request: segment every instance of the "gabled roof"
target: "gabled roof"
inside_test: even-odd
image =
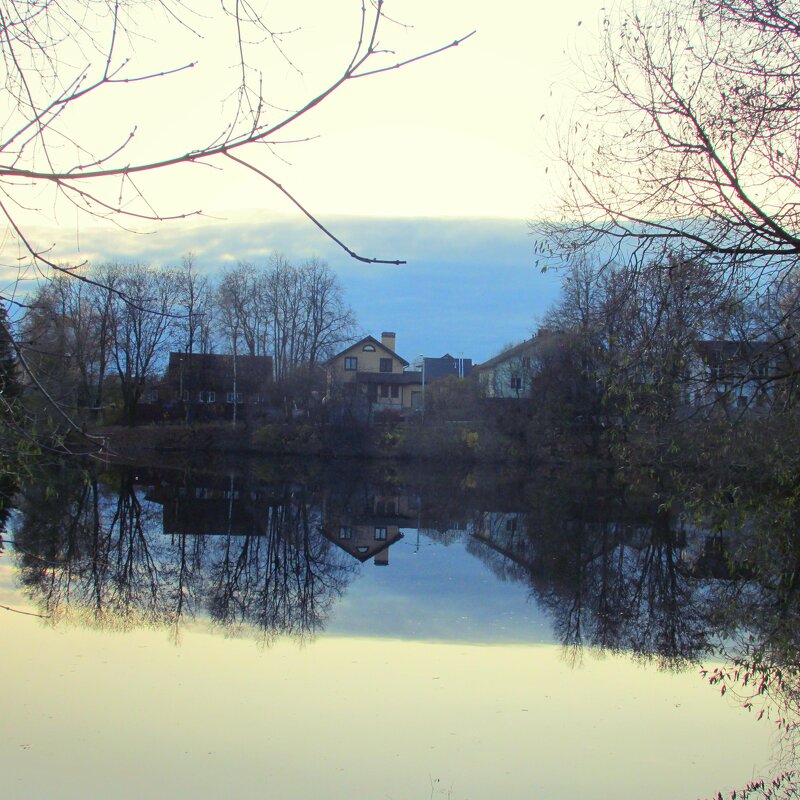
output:
[[[404,534],[399,531],[386,540],[372,541],[368,544],[351,540],[342,540],[328,532],[324,528],[320,530],[324,537],[354,558],[363,563],[381,553],[398,541],[404,538]]]
[[[519,344],[505,350],[487,361],[472,368],[478,371],[492,368],[513,358],[530,352],[537,342],[536,336],[526,340]]]
[[[352,350],[359,349],[359,353],[365,344],[371,344],[375,346],[377,351],[379,349],[388,355],[400,361],[404,366],[408,366],[409,362],[404,359],[394,351],[387,347],[374,337],[369,335],[342,350],[327,361],[326,364],[329,364],[346,354]]]

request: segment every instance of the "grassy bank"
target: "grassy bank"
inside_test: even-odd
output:
[[[538,453],[499,433],[490,426],[481,422],[380,426],[332,426],[299,422],[287,424],[273,423],[256,426],[239,425],[234,429],[230,423],[215,422],[195,425],[147,425],[133,428],[119,427],[105,427],[92,432],[106,439],[111,453],[129,459],[167,452],[246,454],[278,456],[353,457],[413,460],[496,462],[526,462],[543,458],[551,453]]]

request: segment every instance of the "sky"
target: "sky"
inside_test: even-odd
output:
[[[121,228],[101,225],[46,188],[16,186],[14,215],[34,245],[58,261],[138,260],[156,264],[176,263],[191,250],[201,270],[212,272],[239,260],[263,262],[276,250],[295,262],[314,254],[335,268],[365,334],[396,330],[398,353],[406,358],[450,352],[479,361],[528,336],[557,294],[558,277],[537,269],[528,222],[554,214],[554,155],[558,129],[569,112],[569,88],[579,81],[574,64],[589,48],[598,28],[601,2],[578,0],[546,8],[521,0],[492,4],[475,0],[387,0],[378,44],[390,53],[374,56],[373,66],[390,65],[476,32],[460,45],[398,69],[348,82],[279,135],[280,143],[246,152],[251,162],[288,190],[333,233],[362,256],[406,260],[402,267],[361,264],[336,247],[273,186],[257,175],[224,158],[209,166],[178,167],[142,175],[134,183],[110,181],[99,187],[130,210],[152,207],[161,216],[201,211],[203,215],[156,225],[129,217]],[[157,7],[144,7],[137,35],[118,41],[115,59],[131,58],[121,75],[127,77],[193,63],[193,68],[152,80],[115,85],[66,111],[59,123],[88,153],[108,154],[135,132],[127,146],[108,163],[135,163],[200,148],[215,139],[230,113],[238,75],[231,19],[215,17],[217,2],[191,4],[198,14],[179,27]],[[289,32],[250,51],[252,65],[262,70],[261,88],[270,120],[313,97],[339,77],[354,48],[360,17],[359,0],[309,0],[301,5],[277,0],[266,7],[271,30]],[[3,255],[2,288],[9,291],[21,250],[7,232],[0,249]],[[69,167],[77,157],[68,145],[60,144],[49,155]],[[64,77],[87,55],[83,51],[61,61]],[[103,58],[89,54],[89,64],[101,69]]]

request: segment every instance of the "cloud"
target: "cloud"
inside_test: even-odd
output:
[[[390,219],[349,217],[327,218],[323,221],[337,237],[363,256],[407,260],[403,266],[371,265],[353,260],[307,220],[271,214],[247,213],[224,220],[162,227],[157,233],[136,235],[115,229],[87,229],[65,241],[62,231],[53,255],[57,259],[95,263],[123,260],[163,265],[179,264],[183,256],[192,251],[199,270],[212,274],[243,260],[265,265],[272,253],[282,253],[295,263],[314,256],[327,261],[340,277],[346,296],[364,331],[378,336],[383,329],[396,331],[398,352],[410,361],[419,354],[442,355],[445,351],[482,362],[508,343],[529,337],[537,320],[556,299],[559,281],[557,275],[540,273],[533,264],[532,243],[524,220],[436,218],[414,219]],[[39,242],[55,241],[52,232],[36,231]]]

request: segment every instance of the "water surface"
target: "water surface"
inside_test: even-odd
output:
[[[0,557],[0,604],[44,616],[0,613],[6,695],[2,725],[4,798],[52,797],[511,798],[706,798],[787,768],[785,741],[774,721],[743,707],[748,693],[731,689],[724,697],[701,670],[728,665],[736,630],[721,621],[731,593],[764,595],[758,580],[722,572],[719,537],[641,495],[612,486],[603,476],[436,474],[369,468],[334,469],[260,464],[234,470],[116,470],[56,473],[49,486],[29,486],[9,524],[16,544]]]

